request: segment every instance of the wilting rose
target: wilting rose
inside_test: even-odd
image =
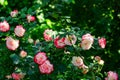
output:
[[[87,50],[89,50],[92,46],[93,42],[91,40],[87,39],[85,40],[83,40],[80,45],[82,48],[82,49]]]
[[[34,40],[34,45],[38,44],[40,42],[38,38],[37,40]]]
[[[87,33],[88,34],[83,35],[82,37],[82,41],[80,45],[84,50],[89,50],[92,46],[94,39],[92,35],[91,37],[91,35]]]
[[[30,22],[31,22],[35,21],[35,17],[31,15],[27,15],[27,21]]]
[[[81,57],[73,56],[72,59],[72,64],[75,66],[79,67],[79,68],[83,66],[84,65],[83,60]]]
[[[85,40],[90,40],[92,43],[94,40],[94,39],[92,35],[88,33],[82,36],[82,41]]]
[[[23,73],[12,73],[12,78],[15,80],[22,80],[20,79],[24,78],[25,74]]]
[[[24,35],[25,31],[25,30],[22,25],[20,25],[16,26],[16,28],[14,30],[15,34],[19,37],[22,37]]]
[[[34,62],[40,65],[44,63],[47,59],[46,53],[42,52],[38,52],[34,57]]]
[[[12,76],[11,75],[7,75],[5,76],[8,80],[12,78]]]
[[[118,74],[116,72],[110,71],[109,70],[108,75],[105,79],[106,80],[118,80]]]
[[[85,74],[86,74],[89,70],[88,66],[84,65],[82,67],[82,73]]]
[[[102,38],[98,39],[98,42],[101,48],[105,48],[106,44],[106,39],[105,38]]]
[[[99,56],[95,56],[95,60],[97,61],[100,61],[101,59],[101,57]]]
[[[68,45],[74,45],[75,44],[77,39],[75,35],[67,35],[65,39],[65,44]]]
[[[10,27],[7,21],[2,21],[4,22],[0,22],[0,30],[1,32],[5,32],[9,31]]]
[[[64,48],[66,44],[65,44],[64,40],[65,42],[65,38],[61,38],[61,39],[58,37],[57,36],[54,40],[54,44],[56,47],[57,48]]]
[[[23,50],[20,52],[20,56],[23,58],[27,56],[27,52]]]
[[[6,40],[6,45],[8,49],[12,50],[16,50],[19,46],[19,40],[15,40],[11,37],[7,37]]]
[[[53,66],[47,59],[43,64],[39,66],[40,72],[46,74],[50,74],[54,69],[53,70]]]
[[[21,78],[20,74],[18,73],[12,73],[12,78],[15,80],[20,80]]]
[[[13,10],[13,12],[12,10],[10,14],[11,16],[12,17],[16,17],[17,13],[18,15],[18,10]]]
[[[48,29],[46,29],[43,34],[45,41],[51,41],[52,39],[53,31]]]

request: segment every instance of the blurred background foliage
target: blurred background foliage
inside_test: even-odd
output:
[[[116,71],[120,74],[120,29],[120,1],[118,0],[73,0],[23,0],[25,1],[17,0],[0,0],[0,20],[4,19],[2,18],[7,18],[7,16],[10,16],[10,12],[15,9],[16,9],[22,13],[24,18],[24,14],[23,13],[27,14],[31,14],[36,16],[37,20],[36,19],[37,24],[33,30],[32,28],[29,32],[29,33],[31,36],[31,38],[35,39],[40,38],[41,41],[43,36],[43,31],[48,28],[50,28],[54,30],[58,30],[58,31],[63,28],[75,27],[79,27],[81,30],[85,30],[90,32],[96,37],[102,36],[106,38],[107,40],[107,45],[105,49],[103,50],[96,51],[93,49],[92,49],[94,53],[90,53],[89,51],[82,52],[82,53],[86,53],[86,57],[90,55],[90,54],[94,55],[98,55],[102,57],[102,58],[105,62],[105,64],[103,68],[103,72],[111,70]],[[2,42],[2,40],[0,40],[0,71],[1,69],[0,76],[1,74],[0,79],[2,79],[6,74],[6,73],[10,74],[10,72],[12,72],[14,65],[12,65],[12,60],[7,56],[10,55],[8,50],[5,47]],[[57,77],[61,77],[64,75],[60,75]],[[27,13],[24,12],[27,11]],[[72,72],[67,72],[70,73]],[[0,34],[1,36],[1,32]]]

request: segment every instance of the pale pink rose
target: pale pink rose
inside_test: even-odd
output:
[[[0,31],[2,32],[6,32],[10,30],[10,27],[8,22],[6,21],[2,21],[4,22],[0,22]]]
[[[102,60],[100,60],[99,62],[98,60],[98,64],[103,65],[104,65],[104,61]]]
[[[92,35],[91,37],[91,35],[87,33],[88,34],[86,34],[82,36],[82,40],[81,44],[80,44],[83,49],[85,50],[89,50],[92,46],[94,39]]]
[[[77,39],[75,35],[67,35],[65,39],[65,44],[68,45],[74,45],[75,44]]]
[[[16,28],[14,29],[15,35],[19,36],[17,37],[22,37],[24,35],[25,31],[25,30],[22,25],[20,25],[16,26]]]
[[[12,50],[16,50],[19,46],[19,40],[15,40],[11,37],[7,37],[6,40],[6,45],[8,49]]]
[[[93,42],[91,40],[87,39],[85,40],[83,40],[80,45],[82,48],[82,49],[87,50],[89,50],[92,46]]]
[[[29,22],[31,22],[35,21],[35,16],[29,15],[27,15],[27,21]]]
[[[15,80],[20,80],[21,77],[19,73],[12,73],[12,78]]]
[[[61,38],[60,40],[59,36],[54,39],[54,44],[56,47],[57,48],[64,48],[66,44],[65,44],[64,40],[65,42],[65,38]]]
[[[10,14],[11,16],[12,17],[16,17],[17,13],[18,15],[18,10],[13,10],[13,12],[12,10]]]
[[[23,58],[27,56],[27,52],[23,50],[20,52],[20,56]]]
[[[46,74],[50,74],[54,69],[53,70],[53,65],[48,61],[50,60],[46,60],[42,65],[39,65],[40,72]]]
[[[108,75],[105,79],[106,80],[118,80],[118,74],[116,72],[110,71],[109,70]]]
[[[84,65],[83,60],[81,57],[73,56],[72,59],[72,64],[75,66],[79,67],[79,68],[83,66]]]
[[[106,39],[105,38],[102,38],[98,39],[98,42],[101,48],[105,48],[106,44]]]
[[[46,53],[42,52],[38,52],[34,57],[34,62],[40,65],[44,63],[47,59]]]
[[[52,30],[46,29],[43,34],[45,41],[51,41],[52,40],[53,32]]]
[[[82,41],[85,40],[90,40],[92,43],[94,40],[94,39],[92,35],[88,33],[82,36]]]

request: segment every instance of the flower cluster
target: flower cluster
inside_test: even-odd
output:
[[[70,46],[75,44],[77,40],[77,38],[74,34],[70,35],[66,35],[66,37],[60,37],[58,34],[58,36],[54,38],[53,35],[54,37],[54,31],[47,29],[46,29],[43,34],[45,42],[46,41],[52,41],[53,39],[55,47],[58,48],[63,48],[67,45],[69,45]],[[80,42],[80,47],[84,50],[89,50],[92,46],[94,42],[94,38],[91,34],[87,33],[88,34],[84,34],[82,37],[81,44]],[[99,38],[98,41],[98,43],[101,48],[105,48],[106,44],[106,39],[104,38]]]
[[[9,37],[6,38],[6,45],[8,49],[12,50],[16,50],[19,46],[19,40],[16,40],[9,36]],[[22,25],[17,25],[14,30],[15,35],[19,37],[23,37],[24,35],[26,30],[25,29]],[[6,32],[10,30],[10,26],[8,22],[5,20],[2,22],[0,22],[0,31],[2,32]],[[28,22],[33,21],[35,21],[35,17],[30,15],[27,15],[27,20]],[[13,10],[15,11],[11,11],[10,15],[12,16],[10,17],[16,17],[18,14],[18,10]]]
[[[88,50],[92,48],[94,41],[95,38],[91,35],[92,34],[87,33],[83,35],[82,36],[80,41],[77,41],[79,36],[75,36],[75,35],[71,33],[72,34],[65,34],[65,36],[60,37],[62,36],[56,33],[55,35],[55,31],[48,29],[46,29],[43,34],[44,38],[44,40],[48,42],[49,41],[53,41],[54,46],[59,49],[64,48],[68,46],[73,46],[75,49],[74,45],[80,45],[76,47],[78,47],[82,49],[83,50]],[[82,69],[82,73],[85,74],[89,71],[89,67],[84,64],[82,56],[73,56],[72,59],[72,63],[73,65],[79,67],[77,68]],[[104,38],[98,38],[98,44],[101,48],[105,48],[106,44],[106,39]],[[104,64],[104,61],[98,56],[97,56],[94,58],[97,62],[97,64],[102,65]],[[78,44],[76,43],[79,42]]]
[[[39,65],[39,69],[41,73],[48,74],[50,74],[54,69],[53,70],[53,65],[51,64],[49,60],[47,60],[47,58],[46,53],[42,52],[38,52],[34,57],[34,62],[38,64]]]

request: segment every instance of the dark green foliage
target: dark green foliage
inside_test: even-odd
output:
[[[25,38],[20,38],[20,40],[26,40],[30,37],[35,40],[38,39],[42,41],[43,41],[43,34],[44,30],[48,28],[51,29],[59,31],[66,28],[69,30],[71,26],[74,27],[79,27],[83,32],[79,35],[89,32],[96,37],[104,36],[107,40],[107,44],[105,49],[98,49],[96,50],[92,49],[89,51],[82,51],[81,54],[85,56],[85,58],[89,57],[90,55],[95,56],[99,55],[105,62],[105,63],[102,70],[102,74],[110,70],[115,71],[120,75],[120,1],[118,0],[0,0],[0,22],[4,20],[7,20],[11,26],[12,27],[10,32],[4,33],[0,32],[0,80],[4,80],[6,75],[11,74],[14,70],[14,69],[19,61],[20,57],[18,56],[19,54],[19,50],[23,50],[21,49],[14,51],[16,52],[8,50],[5,45],[5,37],[11,35],[15,37],[13,34],[14,28],[16,25],[21,24],[24,26],[27,31],[26,35],[25,33]],[[34,63],[30,65],[28,63],[24,64],[24,65],[28,66],[26,70],[27,70],[29,75],[25,77],[26,79],[27,80],[33,80],[37,79],[42,80],[76,80],[81,79],[86,80],[88,79],[83,79],[85,75],[81,75],[79,70],[67,63],[71,62],[72,53],[69,57],[64,56],[62,59],[63,54],[56,55],[53,54],[58,53],[62,53],[62,50],[56,52],[53,51],[55,48],[51,50],[48,48],[51,48],[52,44],[48,46],[46,46],[46,52],[52,52],[48,54],[48,57],[56,67],[55,68],[56,71],[49,75],[45,75],[39,74],[39,69],[37,73],[36,71],[31,68],[28,69],[29,66],[34,65],[36,66],[36,70],[38,66],[34,64]],[[30,54],[35,55],[34,50],[35,49],[30,47],[33,45],[26,42],[22,42],[21,44],[21,48],[23,48]],[[26,15],[29,14],[36,16],[36,21],[32,23],[28,24],[26,20]],[[21,13],[19,13],[17,18],[11,18],[10,16],[10,12],[15,9],[16,9]],[[17,60],[18,62],[12,62],[12,60]],[[72,50],[70,46],[67,50]],[[67,62],[61,62],[65,60],[63,59],[69,59],[65,61]],[[67,66],[69,65],[69,67],[67,68],[63,68]],[[97,75],[101,77],[99,73]],[[33,59],[27,59],[29,60],[27,61],[31,60]],[[28,28],[31,27],[33,28]],[[96,45],[98,44],[93,44]],[[23,47],[26,46],[25,48]],[[51,53],[55,52],[52,54]],[[56,60],[58,61],[53,61]],[[14,65],[12,64],[15,63]],[[40,77],[37,76],[39,75]]]

